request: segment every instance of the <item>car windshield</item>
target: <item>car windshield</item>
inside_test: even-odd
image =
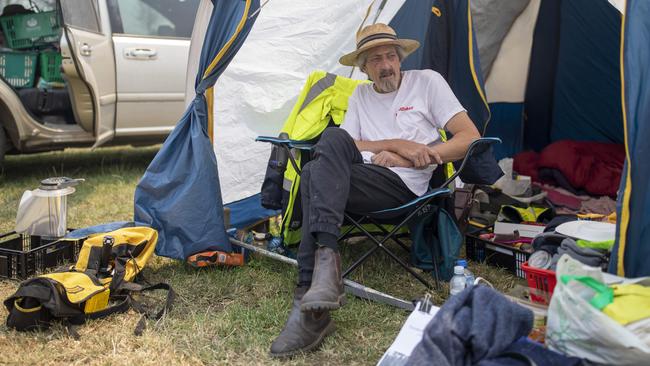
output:
[[[1,15],[5,15],[5,8],[9,5],[16,5],[21,6],[26,9],[36,12],[50,11],[55,9],[55,0],[0,0],[0,8],[2,11]]]

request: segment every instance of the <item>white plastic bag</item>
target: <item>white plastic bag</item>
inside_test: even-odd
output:
[[[549,306],[546,338],[546,342],[550,349],[554,350],[567,355],[584,358],[597,363],[623,365],[650,365],[650,346],[633,333],[590,304],[588,299],[593,295],[588,288],[575,281],[571,281],[565,284],[561,281],[561,275],[588,276],[604,283],[610,283],[614,281],[624,281],[625,279],[613,276],[604,276],[600,269],[586,266],[564,254],[559,260],[556,271],[557,283]],[[633,283],[648,284],[649,278],[632,280]]]
[[[526,192],[529,192],[531,185],[531,179],[523,180],[517,180],[513,179],[513,166],[514,160],[511,158],[504,158],[497,163],[504,173],[504,175],[495,182],[494,186],[499,189],[505,194],[511,196],[524,196]]]

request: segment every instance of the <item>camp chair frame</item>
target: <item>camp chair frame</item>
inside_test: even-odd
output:
[[[401,206],[372,212],[351,214],[347,212],[344,213],[344,222],[352,225],[338,237],[339,241],[347,238],[355,228],[374,244],[374,247],[367,251],[342,273],[342,277],[346,278],[375,252],[380,249],[416,279],[429,289],[433,288],[428,280],[418,273],[384,245],[390,238],[406,251],[410,252],[409,248],[395,235],[414,217],[423,212],[437,199],[451,196],[454,192],[449,188],[465,167],[469,159],[481,145],[488,147],[492,144],[502,142],[497,138],[484,137],[476,140],[470,144],[466,153],[454,173],[449,177],[439,187],[432,187],[423,195]],[[311,151],[314,144],[310,142],[264,136],[260,136],[255,141],[267,142],[284,149],[295,171],[300,175],[301,171],[290,149]],[[439,278],[438,259],[434,252],[432,260],[435,283],[435,289],[439,288]],[[363,226],[365,222],[369,222],[378,228],[383,235],[379,240]],[[390,232],[381,225],[388,223],[393,224],[394,228]]]

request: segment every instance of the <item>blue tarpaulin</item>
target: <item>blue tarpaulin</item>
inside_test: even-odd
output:
[[[226,235],[223,218],[223,207],[216,159],[208,132],[211,128],[212,87],[243,43],[255,20],[255,16],[250,17],[259,7],[259,0],[213,0],[213,8],[202,49],[195,87],[196,96],[145,172],[135,191],[135,222],[156,228],[159,233],[156,255],[183,260],[190,255],[207,250],[233,251]]]

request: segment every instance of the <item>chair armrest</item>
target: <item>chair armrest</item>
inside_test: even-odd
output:
[[[286,166],[287,160],[290,162],[294,169],[300,176],[301,170],[290,150],[295,149],[305,151],[311,151],[315,144],[311,142],[307,141],[294,140],[282,137],[264,136],[258,136],[255,141],[260,142],[266,142],[271,144],[278,148],[278,161],[282,161],[282,166]]]
[[[503,142],[500,138],[492,137],[483,137],[474,141],[470,144],[466,153],[461,162],[460,166],[456,170],[456,172],[443,183],[440,187],[447,187],[450,183],[454,181],[463,170],[467,162],[472,155],[480,153],[484,151],[492,145]]]
[[[265,142],[270,143],[274,145],[291,149],[292,148],[303,150],[311,150],[315,144],[311,142],[298,140],[286,139],[278,137],[268,136],[258,136],[255,141],[260,142]]]

